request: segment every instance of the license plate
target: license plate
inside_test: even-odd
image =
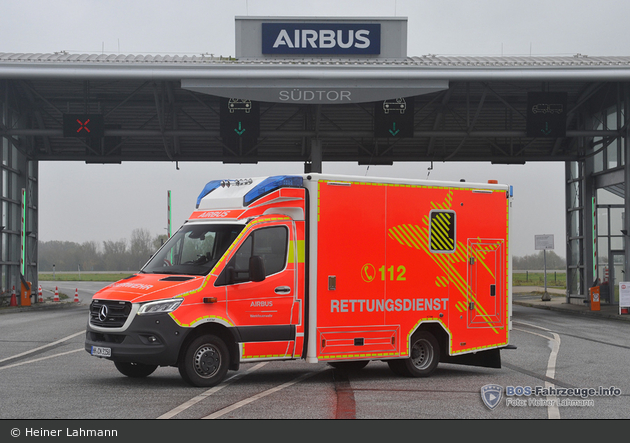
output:
[[[91,351],[91,355],[99,357],[111,357],[111,348],[104,347],[92,346]]]

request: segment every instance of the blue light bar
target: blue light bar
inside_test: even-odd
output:
[[[215,189],[219,187],[222,181],[218,180],[214,180],[207,183],[202,191],[198,197],[197,200],[196,208],[199,208],[200,203],[203,198]]]
[[[277,189],[284,187],[288,187],[299,188],[303,187],[303,178],[298,176],[291,176],[284,175],[280,176],[276,176],[268,177],[247,193],[244,197],[244,206],[247,206],[259,198]]]

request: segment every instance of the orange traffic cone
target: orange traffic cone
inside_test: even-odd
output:
[[[13,286],[12,294],[11,297],[10,306],[14,307],[17,306],[17,301],[15,289],[15,286]]]
[[[57,302],[61,301],[59,299],[58,289],[56,286],[55,291],[53,302]]]
[[[43,298],[43,294],[41,285],[39,285],[38,290],[38,303],[42,303],[44,302]]]
[[[78,292],[78,288],[76,289],[75,290],[74,302],[79,302]]]

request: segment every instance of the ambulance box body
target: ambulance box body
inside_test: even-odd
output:
[[[251,179],[210,181],[203,190],[189,219],[160,249],[138,273],[100,290],[92,300],[85,347],[90,354],[112,360],[121,373],[134,377],[148,376],[159,366],[177,366],[184,380],[195,386],[214,386],[243,362],[302,359],[310,363],[327,362],[336,367],[361,368],[371,360],[385,360],[395,373],[408,376],[429,376],[440,361],[500,368],[500,349],[508,346],[511,306],[509,231],[510,188],[500,185],[305,174]]]

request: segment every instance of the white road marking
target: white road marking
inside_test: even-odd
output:
[[[229,378],[220,384],[187,401],[179,406],[156,418],[158,419],[169,419],[175,416],[199,402],[227,386],[234,381],[248,374],[257,370],[267,364],[267,361],[256,365],[246,371],[240,372]]]
[[[2,359],[0,359],[0,363],[5,361],[10,360],[26,355],[31,354],[44,349],[51,347],[80,335],[85,333],[85,331],[81,331],[51,343],[16,355]]]
[[[327,367],[304,374],[286,383],[262,392],[258,394],[238,402],[230,406],[215,412],[203,418],[204,419],[213,419],[218,418],[226,414],[242,407],[259,399],[295,384],[319,373]]]
[[[547,331],[551,331],[551,330],[540,326],[525,322],[519,321],[514,321],[515,324],[519,324],[529,326],[534,328],[541,329]]]
[[[83,347],[82,349],[77,349],[44,357],[39,358],[20,362],[0,367],[0,370],[2,370],[23,365],[29,364],[40,361],[65,355],[71,354],[77,352],[84,351]]]
[[[560,339],[559,334],[553,333],[554,339],[551,341],[552,349],[548,362],[548,366],[546,375],[548,378],[555,379],[555,374],[556,360],[560,345]],[[560,419],[558,404],[558,398],[555,396],[547,396],[547,400],[554,400],[552,405],[548,406],[548,419]],[[545,388],[553,388],[555,385],[547,381],[545,383]]]
[[[561,341],[559,335],[545,328],[530,324],[524,323],[520,323],[529,326],[534,327],[548,331],[553,335],[553,338],[544,335],[518,328],[515,329],[523,332],[542,337],[550,341],[551,345],[551,352],[548,361],[546,377],[551,379],[555,379],[555,371],[558,353]],[[547,406],[548,414],[548,419],[561,419],[558,406],[558,398],[555,396],[546,396],[547,400],[551,400],[549,406]],[[545,388],[550,389],[556,386],[552,383],[545,381]]]

